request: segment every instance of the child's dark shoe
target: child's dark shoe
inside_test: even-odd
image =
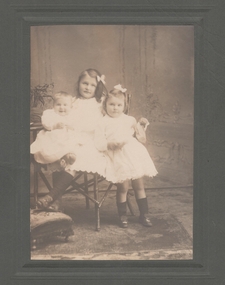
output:
[[[43,197],[39,199],[38,198],[37,205],[38,209],[47,209],[50,204],[51,203],[53,202],[53,198],[49,195],[47,195]]]
[[[147,216],[141,216],[139,217],[139,221],[143,226],[147,227],[151,227],[152,225],[152,224],[149,217]]]
[[[61,169],[65,169],[68,166],[73,164],[76,160],[76,155],[73,153],[69,153],[65,155],[60,159],[60,165]]]
[[[120,227],[123,228],[127,228],[128,227],[128,223],[127,216],[124,215],[119,217]]]
[[[56,200],[52,203],[50,205],[46,210],[48,211],[55,212],[63,212],[62,202],[61,199],[57,199],[59,200]]]

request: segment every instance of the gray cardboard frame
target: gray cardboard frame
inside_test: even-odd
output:
[[[141,0],[122,1],[98,0],[94,2],[90,0],[54,0],[39,1],[35,0],[15,0],[11,2],[7,0],[2,0],[1,5],[1,88],[1,135],[1,145],[3,150],[0,157],[1,165],[0,179],[2,183],[1,206],[1,269],[0,280],[3,285],[14,284],[64,284],[159,284],[225,284],[225,274],[224,270],[225,258],[225,224],[224,220],[225,212],[224,170],[225,152],[225,115],[224,109],[225,69],[225,5],[224,1],[206,0],[169,0],[165,1]],[[30,61],[29,28],[33,25],[50,25],[64,24],[120,24],[195,25],[195,75],[194,172],[194,259],[187,261],[37,261],[30,261],[29,222],[29,94]]]

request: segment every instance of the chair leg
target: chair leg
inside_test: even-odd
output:
[[[85,192],[88,196],[88,181],[87,174],[85,171],[84,176],[85,190]],[[86,209],[89,209],[90,207],[89,200],[86,196]]]
[[[33,187],[34,191],[34,198],[35,208],[36,208],[38,197],[38,174],[39,168],[37,163],[35,161],[33,165],[34,165],[34,189]]]
[[[96,231],[100,231],[100,210],[98,206],[99,205],[95,205],[96,219]]]
[[[95,210],[96,226],[96,231],[100,231],[100,209],[98,204],[95,204]],[[96,174],[94,174],[94,197],[97,202],[98,200],[98,175]]]

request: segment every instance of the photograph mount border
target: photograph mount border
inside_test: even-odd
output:
[[[202,52],[207,49],[204,39],[207,28],[207,24],[204,20],[205,15],[210,12],[213,7],[209,5],[202,7],[177,8],[173,7],[145,8],[129,7],[126,12],[126,7],[121,8],[112,6],[103,8],[99,7],[80,7],[76,9],[76,5],[71,5],[74,9],[60,5],[56,7],[46,6],[12,6],[16,15],[13,25],[16,30],[16,48],[15,52],[16,64],[16,70],[14,74],[17,88],[14,106],[16,121],[14,128],[14,134],[17,129],[21,130],[17,138],[14,166],[16,182],[20,189],[27,189],[29,181],[27,175],[29,171],[29,158],[27,154],[25,160],[18,153],[25,153],[25,149],[28,145],[27,120],[29,116],[29,103],[27,99],[29,92],[29,68],[30,63],[29,30],[31,25],[93,24],[156,25],[194,25],[195,29],[195,145],[194,149],[195,157],[194,173],[201,173],[200,177],[194,174],[194,257],[192,261],[62,261],[30,261],[28,257],[30,253],[28,228],[29,222],[29,198],[26,191],[17,191],[15,204],[16,214],[14,226],[16,230],[14,242],[14,273],[12,279],[30,278],[41,279],[67,279],[76,278],[80,280],[97,279],[141,279],[146,280],[150,278],[156,280],[176,277],[176,283],[181,278],[195,278],[211,280],[212,276],[209,269],[209,240],[212,236],[203,234],[209,229],[209,201],[212,196],[203,181],[206,169],[202,172],[203,163],[202,158],[198,154],[205,130],[204,115],[200,107],[203,102],[203,89],[202,84],[205,80],[200,73],[204,66]],[[101,15],[105,13],[109,13],[108,18]],[[63,18],[56,15],[63,13]],[[196,125],[198,118],[201,125]],[[202,124],[203,129],[197,133]],[[27,206],[23,208],[24,200]],[[24,70],[23,74],[18,70]],[[156,16],[151,17],[152,13]],[[18,247],[19,243],[23,246]],[[131,18],[136,15],[135,19]]]

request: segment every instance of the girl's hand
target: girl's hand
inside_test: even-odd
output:
[[[143,125],[143,127],[146,131],[147,126],[149,125],[149,121],[145,118],[141,117],[143,118],[139,118],[141,119],[137,122],[139,122],[142,127]]]
[[[114,151],[120,149],[124,146],[126,142],[117,142],[111,141],[113,142],[109,142],[107,145],[108,150]]]
[[[125,141],[121,142],[117,142],[117,149],[121,149],[126,143]]]
[[[116,142],[108,142],[107,146],[108,150],[114,151],[115,149],[116,151]]]

